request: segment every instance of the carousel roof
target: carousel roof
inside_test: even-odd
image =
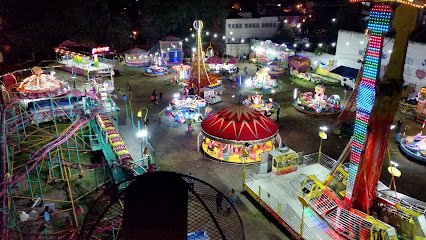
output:
[[[146,54],[147,52],[148,51],[135,47],[133,48],[128,50],[123,53],[128,54],[134,54],[132,55],[141,54]]]
[[[271,139],[277,135],[279,130],[277,124],[272,120],[261,113],[242,104],[243,103],[239,103],[231,107],[220,110],[219,112],[206,118],[201,124],[202,132],[212,139],[223,142],[239,143],[246,142],[265,142]]]

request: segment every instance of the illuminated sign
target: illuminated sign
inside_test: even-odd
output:
[[[95,48],[92,48],[92,53],[93,55],[96,54],[108,52],[110,49],[109,47],[99,47]]]

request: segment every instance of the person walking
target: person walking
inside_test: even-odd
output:
[[[131,88],[129,82],[128,83],[127,81],[126,86],[127,91],[131,91]]]
[[[187,178],[187,182],[189,186],[193,191],[194,188],[194,180],[192,176],[192,173],[189,173],[189,177]]]
[[[245,65],[244,70],[245,75],[249,74],[247,72],[247,65],[246,67]]]
[[[401,117],[397,122],[395,130],[396,133],[399,133],[401,129],[403,122]]]
[[[193,128],[191,123],[189,123],[188,126],[188,134],[191,134],[193,132]]]
[[[162,102],[163,96],[162,90],[161,92],[160,90],[159,97],[160,102]]]
[[[230,204],[228,202],[227,209],[228,210],[226,210],[229,215],[231,212],[231,205],[235,207],[236,202],[236,198],[235,191],[234,189],[231,189],[231,192],[229,196],[229,200]]]
[[[218,191],[216,195],[216,206],[217,212],[221,211],[222,209],[222,207],[223,195]]]
[[[279,121],[280,113],[280,106],[277,110],[277,115],[276,119],[278,119],[275,121]]]

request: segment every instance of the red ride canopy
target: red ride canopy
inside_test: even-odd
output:
[[[227,108],[221,110],[217,113],[205,119],[201,124],[202,132],[210,138],[220,142],[239,144],[246,142],[253,143],[253,144],[266,142],[274,137],[278,134],[278,126],[274,121],[260,113],[259,111],[252,109],[239,102],[237,105]]]

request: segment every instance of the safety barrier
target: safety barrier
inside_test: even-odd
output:
[[[303,160],[301,164],[309,165],[317,163],[321,163],[320,164],[330,170],[335,168],[334,167],[339,163],[337,161],[327,155],[323,153],[320,153],[316,152],[318,153],[314,153],[306,155],[303,156]],[[320,158],[319,162],[318,161],[319,157]]]
[[[259,203],[267,205],[270,210],[267,211],[272,211],[274,216],[279,218],[283,221],[286,228],[294,235],[300,236],[300,233],[302,220],[292,208],[289,204],[280,202],[270,193],[260,186],[260,185],[257,181],[251,174],[246,172],[244,186],[249,189],[252,193],[256,195],[256,199]],[[303,239],[312,240],[321,240],[304,222],[303,227],[303,233],[302,235]]]

